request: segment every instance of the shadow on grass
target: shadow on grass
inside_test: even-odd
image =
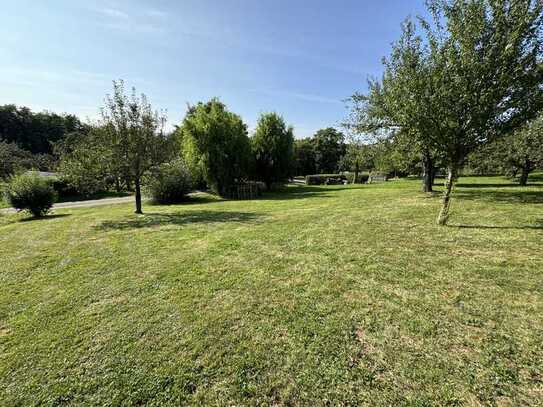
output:
[[[296,186],[291,186],[275,191],[265,192],[261,199],[268,200],[287,200],[298,199],[321,198],[326,198],[330,197],[330,194],[336,191],[349,190],[362,189],[363,185],[349,186],[336,185],[327,187],[321,186],[316,186],[298,185]]]
[[[457,225],[451,224],[447,227],[462,229],[488,229],[511,230],[543,230],[543,224],[530,225],[516,226],[507,226],[485,225]]]
[[[199,192],[193,195],[190,195],[183,201],[175,203],[162,203],[151,200],[148,201],[147,204],[153,206],[160,206],[177,207],[189,205],[213,203],[226,202],[227,200],[219,197],[210,193]]]
[[[535,191],[525,191],[520,189],[516,191],[455,191],[454,196],[463,200],[480,200],[489,202],[508,203],[512,204],[519,203],[539,204],[543,203],[543,192]]]
[[[105,231],[112,230],[120,230],[137,229],[167,225],[175,225],[180,226],[201,223],[213,223],[236,222],[241,223],[254,222],[261,216],[255,213],[244,212],[210,211],[200,210],[198,211],[193,211],[177,213],[146,213],[142,215],[135,215],[132,218],[115,221],[105,221],[95,227],[99,230]]]
[[[71,216],[71,214],[53,214],[51,215],[47,215],[39,217],[33,217],[31,216],[20,219],[20,222],[42,221],[44,221],[49,220]]]
[[[464,183],[459,183],[455,186],[461,188],[513,188],[522,187],[517,183],[479,183],[481,184],[473,183],[468,184]],[[539,186],[543,185],[543,184],[531,184],[527,186]]]
[[[91,200],[96,200],[112,198],[120,198],[134,195],[130,192],[114,192],[110,191],[108,192],[102,192],[94,194],[86,195],[64,195],[60,196],[57,202],[58,203],[73,202],[77,202]]]

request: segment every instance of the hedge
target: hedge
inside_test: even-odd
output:
[[[343,180],[347,180],[347,176],[340,174],[318,174],[314,175],[307,175],[305,178],[307,186],[308,185],[323,185],[327,183],[327,182],[330,178],[334,178]]]

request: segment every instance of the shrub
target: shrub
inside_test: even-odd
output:
[[[60,198],[75,197],[81,195],[79,191],[73,186],[67,178],[63,177],[52,177],[48,179],[49,183],[53,188],[57,194],[57,197]]]
[[[40,217],[47,214],[56,200],[57,194],[47,179],[40,177],[34,173],[29,173],[12,177],[4,192],[6,201],[15,208],[20,211],[25,210],[29,212],[35,217]]]
[[[153,170],[146,180],[146,184],[147,190],[154,202],[162,204],[168,204],[179,203],[186,199],[187,194],[192,190],[192,181],[190,172],[185,164],[181,159],[163,164]]]
[[[31,153],[22,149],[14,143],[8,143],[0,140],[0,179],[6,179],[15,174],[35,167],[35,160]]]
[[[330,178],[337,179],[345,180],[347,179],[345,175],[339,174],[317,174],[315,175],[308,175],[305,177],[307,186],[308,185],[323,185],[328,183]]]

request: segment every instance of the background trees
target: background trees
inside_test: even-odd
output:
[[[541,116],[517,130],[476,151],[469,156],[469,168],[480,174],[505,174],[514,177],[518,177],[519,185],[523,186],[527,185],[529,174],[538,168],[543,168],[543,118]]]
[[[55,153],[59,157],[58,170],[62,175],[63,180],[80,194],[84,196],[89,196],[98,192],[105,191],[108,187],[110,183],[114,183],[117,179],[114,169],[118,167],[118,164],[113,162],[112,151],[106,140],[106,136],[101,133],[105,130],[102,127],[97,126],[93,127],[89,127],[87,131],[71,133],[62,141],[55,145]],[[121,188],[117,181],[116,189],[119,192]]]
[[[404,24],[402,37],[394,46],[390,57],[384,61],[385,72],[381,80],[370,82],[368,95],[356,95],[352,98],[357,102],[361,128],[368,132],[383,128],[400,129],[431,151],[436,149],[444,158],[449,171],[438,223],[442,225],[447,223],[452,188],[459,169],[464,163],[468,154],[481,146],[521,126],[536,115],[542,106],[543,96],[541,87],[543,72],[539,63],[541,55],[541,30],[542,4],[534,0],[511,2],[491,1],[433,0],[428,2],[433,21],[421,20],[421,30],[419,35],[416,25],[409,21]]]
[[[539,118],[530,123],[508,136],[501,142],[497,146],[498,149],[503,148],[503,153],[505,160],[505,167],[513,174],[519,174],[519,183],[522,187],[527,185],[529,174],[538,167],[543,168],[543,117]]]
[[[183,157],[191,169],[195,179],[203,178],[214,192],[222,196],[228,196],[229,190],[235,183],[247,179],[250,171],[251,159],[251,148],[246,126],[238,115],[228,111],[225,105],[217,99],[213,99],[206,103],[201,102],[194,106],[190,107],[177,133],[180,140]]]
[[[85,126],[76,116],[67,114],[61,115],[55,113],[47,112],[34,113],[28,107],[18,107],[12,104],[0,106],[0,140],[17,144],[21,148],[34,154],[51,154],[53,151],[53,144],[61,140],[69,133],[79,131]]]
[[[255,174],[257,178],[265,183],[268,190],[271,189],[273,183],[287,180],[292,173],[293,169],[294,147],[293,127],[287,127],[282,117],[275,113],[265,113],[260,116],[258,121],[255,133],[251,140],[253,152],[255,160]]]
[[[300,139],[294,140],[294,159],[295,175],[307,175],[316,173],[316,164],[315,153],[313,143],[311,138]]]
[[[31,169],[37,165],[35,157],[28,151],[22,149],[16,144],[12,142],[11,143],[2,141],[0,144],[0,179],[5,179],[19,171]]]
[[[345,137],[343,133],[331,127],[324,129],[318,130],[313,137],[313,141],[315,156],[316,168],[318,173],[334,173],[338,171],[340,159],[345,153]]]

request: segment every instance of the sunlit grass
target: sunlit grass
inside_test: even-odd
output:
[[[536,184],[522,189],[499,177],[460,179],[453,203],[450,227],[435,226],[440,197],[421,194],[416,180],[361,186],[294,187],[256,201],[224,201],[200,194],[192,203],[176,206],[144,206],[145,216],[134,216],[132,204],[58,211],[49,219],[26,221],[23,215],[0,216],[0,401],[5,404],[176,404],[180,403],[243,404],[399,404],[491,403],[536,404],[543,403],[543,181],[534,177]]]

